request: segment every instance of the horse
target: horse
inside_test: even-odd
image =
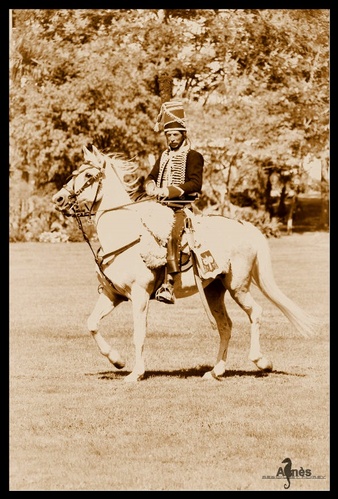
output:
[[[166,258],[166,243],[171,227],[173,210],[156,198],[136,196],[138,164],[120,154],[105,154],[92,145],[92,151],[83,146],[84,162],[77,170],[73,171],[68,181],[52,198],[55,208],[66,216],[76,217],[85,238],[90,244],[81,223],[82,217],[89,216],[94,219],[100,249],[94,254],[99,285],[99,297],[87,321],[87,326],[101,353],[119,370],[126,365],[119,352],[108,343],[100,333],[100,321],[124,301],[130,301],[132,305],[133,323],[134,363],[132,371],[123,378],[127,382],[136,382],[143,379],[146,373],[144,350],[149,302],[153,299],[164,278]],[[211,322],[219,331],[219,344],[217,357],[212,369],[203,374],[202,379],[219,379],[226,371],[226,362],[232,329],[232,321],[228,314],[225,303],[226,291],[243,310],[250,320],[250,345],[248,358],[259,370],[268,372],[273,370],[272,361],[260,351],[260,327],[263,308],[253,299],[250,289],[252,281],[260,290],[286,317],[300,335],[309,338],[315,333],[316,320],[282,292],[276,283],[273,273],[270,250],[266,236],[252,223],[228,218],[221,215],[207,215],[188,207],[185,212],[191,217],[197,238],[209,247],[217,264],[213,274],[196,275],[196,267],[191,267],[174,276],[174,292],[177,300],[200,293],[210,313]]]

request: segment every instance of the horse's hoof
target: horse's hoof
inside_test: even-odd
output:
[[[215,380],[220,381],[220,378],[215,374],[213,370],[209,371],[207,371],[202,377],[203,380]]]
[[[125,363],[124,361],[120,361],[114,362],[111,361],[111,362],[117,369],[121,369],[125,367]]]
[[[134,383],[140,381],[144,378],[144,374],[137,374],[131,373],[125,377],[124,380],[125,382],[130,383]]]
[[[125,367],[125,362],[115,353],[117,352],[113,350],[112,352],[111,350],[107,356],[107,357],[110,362],[111,363],[118,369],[123,369],[121,368]]]
[[[272,362],[268,359],[264,357],[262,357],[256,361],[254,361],[255,365],[261,370],[266,371],[272,371],[273,367],[273,366]]]

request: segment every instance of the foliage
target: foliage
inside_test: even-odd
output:
[[[204,214],[209,215],[211,214],[216,215],[220,215],[240,221],[247,221],[258,227],[261,232],[267,237],[272,237],[279,238],[281,235],[280,226],[280,222],[277,216],[270,217],[270,214],[263,209],[255,209],[251,206],[244,206],[244,207],[228,202],[220,205],[218,202],[210,203],[207,197],[203,197],[198,201],[197,206]]]
[[[281,236],[280,227],[277,217],[270,218],[269,214],[264,210],[254,210],[250,207],[242,208],[237,214],[236,218],[239,220],[247,221],[258,227],[261,231],[266,237],[274,237],[278,238]]]
[[[270,173],[302,175],[304,157],[327,155],[329,126],[329,50],[328,35],[329,11],[324,9],[18,9],[12,11],[10,67],[11,71],[10,116],[11,171],[26,178],[33,187],[34,195],[46,196],[62,186],[69,175],[82,162],[82,146],[93,144],[104,152],[117,152],[138,160],[141,174],[146,174],[151,165],[149,156],[158,154],[163,145],[163,138],[152,131],[162,101],[174,97],[184,99],[192,144],[204,154],[206,159],[205,176],[206,192],[218,191],[229,196],[232,191],[250,189],[252,206],[258,209],[265,204],[266,186]],[[232,174],[225,178],[217,174],[220,168]]]
[[[41,196],[33,192],[33,186],[22,180],[15,182],[10,185],[10,231],[9,238],[10,242],[26,242],[30,241],[51,242],[72,242],[83,241],[83,236],[74,219],[65,217],[55,209],[54,205],[51,201],[51,196]],[[85,223],[86,231],[89,238],[95,240],[96,236],[95,226]]]

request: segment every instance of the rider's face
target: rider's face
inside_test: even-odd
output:
[[[173,150],[178,149],[181,145],[184,139],[184,135],[182,132],[178,131],[170,131],[170,130],[165,132],[165,134],[168,146]]]

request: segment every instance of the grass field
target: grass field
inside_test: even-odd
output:
[[[309,232],[269,240],[276,280],[282,290],[293,300],[320,319],[322,323],[313,339],[299,337],[286,318],[254,288],[252,292],[264,309],[261,339],[262,350],[273,360],[274,370],[268,374],[260,373],[247,359],[249,348],[249,323],[243,311],[227,297],[228,310],[233,322],[233,334],[230,342],[226,373],[221,380],[202,381],[202,374],[214,363],[218,345],[217,334],[211,327],[198,296],[180,300],[173,306],[151,301],[149,312],[148,334],[145,342],[147,378],[137,384],[126,384],[123,379],[133,366],[132,319],[130,303],[126,302],[102,321],[101,331],[107,340],[118,349],[127,360],[125,368],[119,372],[101,355],[86,328],[86,320],[97,299],[97,285],[92,254],[85,243],[56,244],[18,243],[10,245],[10,336],[9,491],[237,491],[244,490],[283,491],[287,480],[279,472],[283,460],[289,456],[294,470],[310,470],[311,476],[291,479],[290,491],[330,491],[329,428],[329,233]]]

